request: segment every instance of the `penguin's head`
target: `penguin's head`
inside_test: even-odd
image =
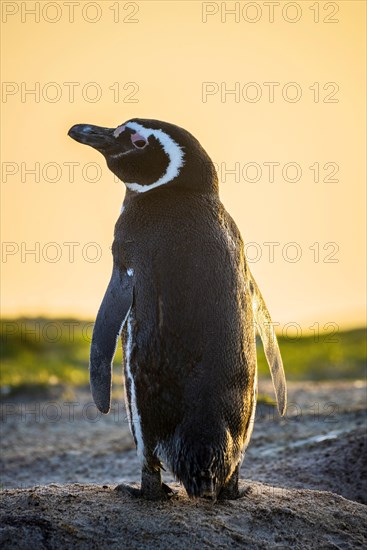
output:
[[[134,118],[114,128],[107,128],[83,124],[74,125],[69,131],[68,135],[80,143],[86,144],[96,149],[103,154],[110,169],[118,178],[122,180],[130,191],[137,193],[144,193],[163,186],[175,186],[200,192],[209,191],[217,191],[217,178],[213,163],[198,141],[187,131],[175,125],[155,120],[140,119]]]

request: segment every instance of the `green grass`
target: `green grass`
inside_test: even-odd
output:
[[[324,380],[347,379],[360,379],[366,377],[366,367],[367,345],[366,330],[362,328],[346,331],[341,331],[329,339],[333,341],[324,341],[328,338],[320,337],[319,341],[315,341],[314,336],[306,336],[294,341],[283,337],[278,338],[286,374],[288,380]],[[268,376],[268,367],[264,355],[262,345],[258,343],[258,354],[259,376]]]
[[[92,326],[91,322],[66,319],[53,320],[40,318],[34,319],[2,320],[1,325],[1,384],[8,392],[20,389],[29,389],[57,384],[78,385],[88,384],[88,360]],[[364,329],[357,329],[338,333],[334,337],[334,341],[329,342],[321,337],[317,342],[312,335],[295,340],[279,337],[279,343],[288,380],[356,379],[365,377],[366,353],[366,333]],[[269,372],[261,345],[258,343],[259,376],[270,377]],[[121,372],[122,351],[120,343],[115,359],[116,372]]]
[[[1,346],[2,350],[1,379],[1,385],[13,389],[21,387],[44,386],[59,384],[82,385],[88,384],[88,358],[92,326],[90,322],[67,319],[41,319],[32,319],[5,320],[1,322]],[[121,350],[119,355],[121,361]]]

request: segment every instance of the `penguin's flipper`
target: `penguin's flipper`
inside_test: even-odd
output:
[[[277,401],[278,412],[283,416],[286,410],[287,398],[287,392],[285,375],[281,356],[276,336],[269,312],[259,289],[252,275],[250,273],[249,286],[252,297],[252,304],[256,326],[261,338],[263,345],[265,354],[270,370]]]
[[[94,327],[90,355],[90,382],[92,395],[97,408],[103,413],[108,413],[110,408],[112,377],[112,363],[115,353],[118,339],[131,308],[133,299],[133,283],[132,278],[127,271],[123,271],[114,267],[110,281],[98,312]]]

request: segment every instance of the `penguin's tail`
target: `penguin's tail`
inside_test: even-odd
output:
[[[210,497],[216,499],[218,492],[218,487],[221,487],[218,469],[216,466],[217,460],[212,455],[212,449],[201,449],[199,453],[186,453],[187,456],[177,464],[177,468],[174,472],[176,476],[183,484],[189,497],[197,498],[200,497]]]
[[[177,438],[175,444],[169,447],[172,452],[167,452],[165,460],[170,467],[177,480],[183,484],[189,497],[194,498],[205,497],[209,497],[215,500],[223,486],[230,473],[230,467],[228,463],[225,459],[225,454],[224,450],[213,445],[205,444],[198,439],[189,441],[184,438]]]
[[[206,497],[211,499],[216,500],[217,496],[217,482],[216,478],[212,475],[210,471],[204,471],[196,473],[198,475],[184,477],[180,480],[183,484],[189,497],[192,498],[197,498]]]

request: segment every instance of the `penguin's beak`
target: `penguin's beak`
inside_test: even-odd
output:
[[[69,129],[68,135],[75,140],[80,143],[88,145],[100,151],[104,150],[115,143],[115,138],[113,134],[114,129],[84,124],[78,124]]]

